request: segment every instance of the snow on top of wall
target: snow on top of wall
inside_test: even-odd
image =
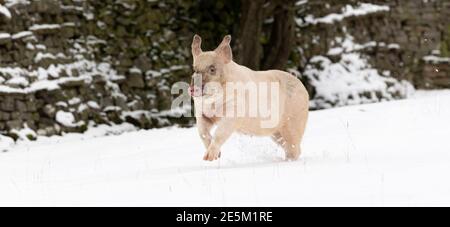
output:
[[[332,56],[339,55],[345,52],[351,52],[358,51],[369,48],[374,47],[382,47],[390,49],[400,49],[400,45],[396,43],[387,44],[383,42],[377,42],[373,41],[362,44],[358,44],[353,42],[353,37],[349,36],[348,35],[345,39],[339,38],[341,37],[336,38],[336,42],[341,46],[335,47],[330,49],[327,54],[328,56]]]
[[[0,14],[1,14],[10,19],[12,18],[10,17],[12,17],[10,12],[6,7],[1,4],[0,5]]]
[[[0,33],[0,40],[5,39],[10,39],[11,37],[12,36],[8,33]]]
[[[38,81],[33,83],[27,87],[25,88],[14,88],[9,86],[1,85],[0,86],[0,93],[5,93],[26,94],[41,90],[54,90],[59,88],[59,81],[53,80],[55,81]],[[6,84],[9,85],[11,84]]]
[[[296,6],[304,5],[304,4],[308,3],[308,0],[300,0],[296,2]]]
[[[107,63],[98,64],[95,62],[82,59],[72,63],[67,64],[51,65],[47,68],[40,68],[33,70],[28,70],[17,67],[8,67],[0,68],[0,75],[6,75],[10,77],[23,77],[22,81],[28,78],[36,78],[36,80],[28,85],[24,88],[14,88],[0,84],[0,92],[5,93],[16,93],[25,94],[35,92],[41,90],[53,90],[58,89],[60,85],[74,80],[81,81],[91,81],[94,75],[101,75],[108,81],[121,79],[125,78],[117,74],[117,71],[113,69],[111,65]],[[72,73],[74,69],[81,70],[83,74],[76,77]],[[68,77],[59,78],[59,75],[64,71]]]
[[[26,76],[27,72],[26,70],[20,68],[6,67],[2,67],[4,68],[0,68],[0,75],[9,75],[11,77],[15,77]]]
[[[87,105],[91,108],[96,109],[100,109],[100,106],[97,102],[93,101],[88,101]]]
[[[114,95],[119,95],[120,89],[112,82],[114,81],[126,79],[123,75],[119,75],[117,71],[108,63],[100,63],[85,59],[83,55],[86,51],[86,49],[75,42],[73,46],[69,51],[75,55],[73,62],[64,64],[52,64],[45,68],[41,67],[28,69],[17,67],[0,67],[0,78],[4,78],[0,82],[0,93],[6,93],[27,94],[42,90],[52,90],[59,89],[64,84],[74,82],[81,82],[90,83],[93,79],[94,76],[100,76],[107,82],[107,86],[112,89]],[[71,60],[67,56],[62,53],[55,54],[45,53],[37,53],[34,61],[40,61],[46,58],[55,59],[64,59]],[[28,48],[43,50],[47,48],[43,45],[29,45]],[[6,81],[12,78],[22,78],[20,79],[15,79],[7,83]],[[79,73],[74,74],[74,70]]]
[[[136,67],[132,67],[134,68],[130,68],[129,71],[130,73],[135,74],[142,74],[142,70]]]
[[[38,52],[34,60],[36,62],[34,63],[39,63],[41,61],[45,59],[65,59],[68,57],[63,54],[64,53],[59,53],[56,55],[55,55],[51,53],[44,53]]]
[[[308,15],[303,19],[300,18],[296,19],[297,24],[302,27],[310,25],[314,25],[323,23],[324,24],[332,24],[336,22],[344,20],[346,18],[356,16],[361,16],[373,13],[379,12],[390,11],[390,6],[377,5],[369,3],[361,3],[356,6],[347,5],[343,8],[341,13],[333,13],[321,18],[316,18],[312,15]]]
[[[105,44],[106,45],[108,44],[106,40],[100,39],[98,37],[91,35],[89,35],[86,40],[86,44],[89,45]]]
[[[423,57],[423,59],[425,62],[437,64],[444,63],[450,63],[450,58],[446,57],[441,57],[431,55]]]
[[[345,39],[341,40],[340,47],[336,47],[330,50],[328,54],[341,53],[341,58],[338,62],[334,62],[330,59],[324,56],[316,56],[312,58],[304,73],[315,88],[316,94],[310,106],[315,109],[320,108],[331,108],[337,106],[353,105],[395,99],[394,95],[399,95],[403,97],[409,96],[413,90],[412,86],[409,82],[403,81],[399,81],[391,77],[386,76],[388,72],[382,75],[376,69],[372,68],[366,59],[356,51],[365,46],[374,45],[371,43],[364,45],[353,43],[353,38],[349,34]]]
[[[400,49],[400,45],[395,43],[391,43],[393,44],[389,44],[388,47],[390,49]]]
[[[33,33],[29,31],[23,31],[18,33],[17,33],[13,35],[12,34],[12,39],[21,39],[26,37],[34,35],[33,34]]]
[[[73,10],[83,12],[84,8],[80,6],[68,5],[60,5],[61,9],[66,10]]]
[[[7,81],[6,82],[7,85],[18,86],[23,87],[27,87],[29,85],[29,81],[23,77],[15,77],[13,78],[12,78]]]
[[[131,4],[124,1],[118,0],[114,3],[117,4],[121,5],[128,10],[135,10],[137,6],[136,4],[132,4],[131,2]]]
[[[30,1],[28,0],[5,0],[5,6],[8,8],[10,8],[16,5],[26,5],[30,4]]]
[[[37,24],[32,26],[28,29],[31,31],[43,30],[48,29],[57,29],[61,28],[61,25],[57,24]]]
[[[73,105],[71,106],[76,105],[77,105],[81,103],[81,99],[76,97],[77,98],[72,98],[71,100],[67,101],[69,104],[69,105]]]
[[[95,16],[92,12],[84,12],[83,15],[87,20],[94,20]]]

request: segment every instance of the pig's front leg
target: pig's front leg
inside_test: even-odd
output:
[[[208,149],[211,143],[212,138],[211,133],[210,133],[213,126],[212,122],[208,119],[204,117],[198,117],[197,120],[197,124],[198,132],[205,147],[205,149]]]
[[[212,139],[210,146],[208,148],[207,152],[204,157],[205,162],[206,161],[213,161],[219,159],[220,155],[220,150],[223,144],[230,138],[233,133],[235,129],[235,122],[232,120],[226,120],[226,119],[219,122],[213,138]]]

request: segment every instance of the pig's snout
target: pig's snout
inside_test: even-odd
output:
[[[203,92],[204,86],[203,79],[201,74],[196,73],[192,78],[191,83],[189,88],[189,92],[192,97],[199,97],[203,96]]]

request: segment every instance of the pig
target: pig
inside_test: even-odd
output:
[[[206,150],[203,160],[208,161],[215,161],[221,157],[221,148],[228,139],[235,133],[261,137],[271,137],[275,143],[282,147],[286,154],[286,160],[297,161],[302,153],[301,145],[307,123],[309,112],[309,96],[305,87],[299,79],[290,73],[278,70],[255,71],[234,62],[230,35],[225,36],[221,44],[213,51],[204,52],[201,47],[202,40],[200,36],[195,35],[192,42],[193,68],[194,72],[189,90],[194,102],[198,132]],[[265,110],[261,110],[261,103],[265,103]]]

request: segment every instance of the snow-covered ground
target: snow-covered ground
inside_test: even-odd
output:
[[[8,152],[0,154],[0,205],[22,205],[129,206],[330,206],[349,206],[353,205],[372,206],[450,205],[450,91],[419,92],[414,99],[312,112],[304,144],[304,154],[299,162],[283,162],[283,152],[267,139],[236,136],[224,147],[221,162],[207,163],[202,161],[203,149],[195,129],[166,129],[132,132],[104,137],[96,137],[92,134],[67,136],[20,143]]]

